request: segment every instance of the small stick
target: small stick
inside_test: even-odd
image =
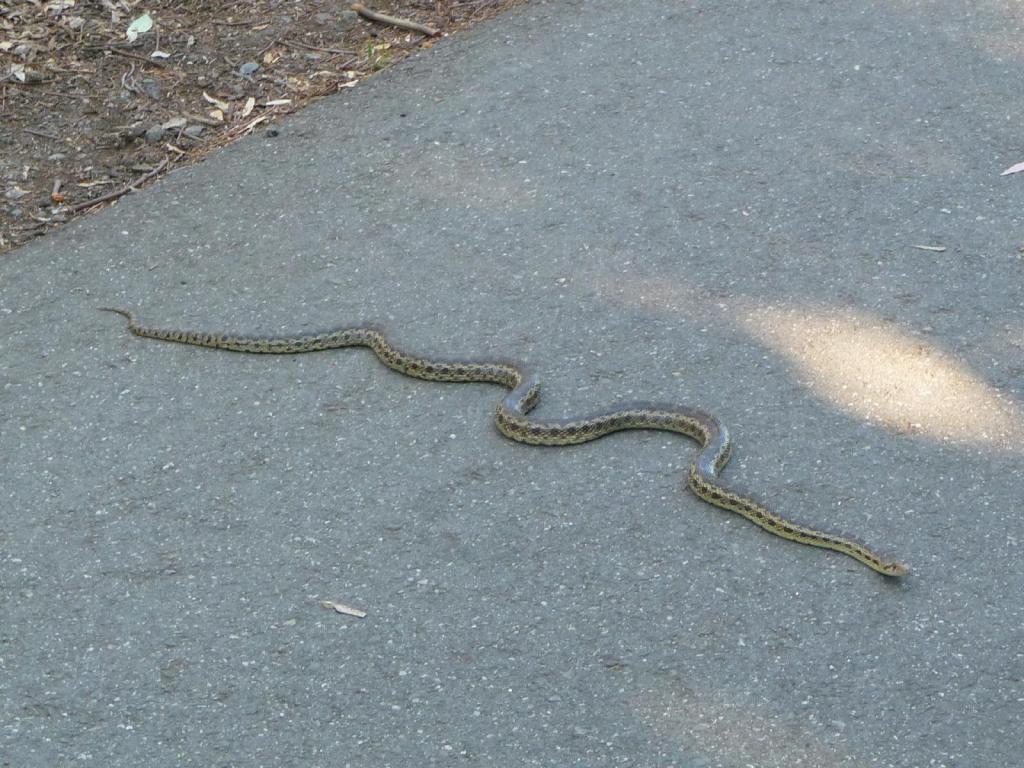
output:
[[[351,7],[352,11],[367,19],[375,22],[413,31],[423,34],[430,37],[435,37],[441,34],[440,30],[408,20],[398,18],[378,13],[367,8],[359,3],[354,3]]]
[[[248,20],[231,22],[227,21],[213,20],[211,23],[222,26],[231,27],[250,25],[254,25],[255,26],[260,24],[267,23],[271,19],[259,19],[255,20]]]
[[[278,42],[288,47],[297,47],[302,49],[332,53],[342,55],[352,55],[356,51],[319,47],[306,44],[297,41],[283,40],[283,39]]]
[[[69,212],[75,213],[98,204],[110,201],[118,198],[134,190],[139,185],[156,175],[166,167],[169,159],[165,158],[158,165],[158,166],[123,188],[70,207]]]
[[[55,141],[61,141],[60,137],[55,135],[38,130],[29,128],[23,128],[22,130],[26,133],[36,136],[49,139]]]
[[[38,93],[41,95],[51,96],[59,98],[63,98],[67,97],[79,99],[84,101],[88,101],[92,98],[87,95],[72,93],[73,92],[61,93],[50,91],[39,91]]]
[[[133,59],[161,68],[166,68],[167,65],[162,61],[130,52],[111,47],[104,49],[116,55]]]

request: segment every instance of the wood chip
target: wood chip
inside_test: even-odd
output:
[[[367,612],[362,610],[329,600],[325,600],[320,603],[322,608],[333,610],[338,613],[353,616],[361,619],[367,617]]]

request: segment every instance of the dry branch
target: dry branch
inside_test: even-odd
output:
[[[435,37],[441,34],[440,30],[408,20],[394,17],[372,11],[359,3],[355,3],[350,7],[354,12],[367,19],[375,22],[413,31],[418,32],[431,37]]]
[[[68,211],[75,213],[93,206],[116,199],[128,193],[136,190],[137,186],[160,173],[168,164],[167,158],[164,158],[157,167],[137,179],[123,188],[70,207]]]

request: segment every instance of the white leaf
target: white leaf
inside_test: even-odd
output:
[[[54,15],[59,15],[64,11],[75,6],[76,0],[53,0],[44,6],[45,10]]]
[[[1007,169],[1000,174],[1004,176],[1024,171],[1024,162],[1021,162],[1014,165]]]
[[[139,35],[149,31],[153,26],[153,18],[147,13],[134,20],[128,27],[126,31],[126,36],[129,41],[133,42],[137,39]]]
[[[367,612],[361,609],[355,608],[330,600],[325,600],[320,603],[323,608],[333,610],[338,613],[353,616],[359,618],[366,618]]]
[[[204,91],[203,94],[203,98],[209,103],[217,107],[221,110],[226,111],[230,111],[230,105],[223,101],[217,99],[211,96]]]

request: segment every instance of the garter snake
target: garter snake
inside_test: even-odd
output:
[[[425,358],[406,353],[390,343],[381,330],[370,326],[349,327],[323,333],[282,337],[257,337],[142,327],[136,323],[133,314],[121,309],[101,308],[127,318],[129,331],[135,336],[246,353],[294,354],[355,346],[369,347],[384,365],[409,377],[442,382],[476,382],[497,384],[509,390],[496,407],[495,422],[500,432],[512,440],[532,445],[561,446],[589,442],[613,432],[632,429],[659,430],[680,433],[700,443],[702,447],[689,467],[688,486],[699,498],[715,506],[736,513],[773,534],[796,542],[838,551],[889,577],[905,575],[905,566],[880,555],[854,539],[812,529],[773,512],[744,492],[725,484],[719,476],[730,457],[731,445],[728,430],[716,417],[704,411],[686,406],[643,403],[623,405],[582,418],[539,421],[528,416],[540,399],[540,381],[536,373],[523,366],[504,361],[480,361]]]

